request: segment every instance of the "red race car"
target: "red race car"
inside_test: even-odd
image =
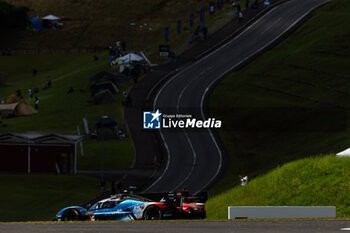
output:
[[[157,202],[162,210],[163,214],[162,213],[163,218],[180,219],[202,219],[206,218],[205,202],[207,201],[207,193],[203,192],[197,195],[189,196],[188,192],[177,192],[173,193],[171,192],[169,193],[159,193],[141,194],[141,195],[150,199],[157,200],[161,201]]]

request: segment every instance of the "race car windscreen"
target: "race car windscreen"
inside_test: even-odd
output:
[[[89,210],[90,211],[96,210],[99,209],[112,208],[116,206],[116,205],[120,203],[120,201],[107,201],[103,202],[99,202],[94,204]]]

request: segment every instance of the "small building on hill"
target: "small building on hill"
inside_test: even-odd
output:
[[[21,173],[25,173],[29,174],[34,173],[72,174],[76,174],[77,170],[77,144],[82,141],[82,136],[76,135],[45,134],[33,133],[0,133],[0,157],[1,161],[0,166],[0,172]]]

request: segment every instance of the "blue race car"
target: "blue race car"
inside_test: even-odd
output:
[[[130,220],[145,219],[149,220],[156,219],[161,219],[163,214],[165,214],[166,204],[162,202],[155,202],[146,198],[140,196],[129,194],[119,194],[109,198],[101,200],[91,206],[90,208],[86,209],[80,206],[71,206],[60,210],[56,216],[56,220],[61,221],[77,221],[88,220],[92,221],[97,220]]]
[[[200,199],[204,201],[199,201],[198,197],[195,202],[194,199],[182,196],[182,193],[173,194],[172,192],[168,194],[163,194],[153,197],[161,201],[153,201],[146,197],[130,194],[119,194],[99,201],[86,209],[80,206],[73,206],[67,207],[59,211],[55,218],[58,221],[82,221],[87,220],[91,221],[100,220],[115,220],[119,221],[132,220],[139,220],[143,219],[148,220],[157,220],[165,218],[205,218],[205,211],[204,207],[206,199]]]

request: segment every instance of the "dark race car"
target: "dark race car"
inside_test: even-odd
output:
[[[92,221],[99,220],[117,220],[121,221],[128,220],[139,220],[143,219],[148,220],[171,219],[188,218],[196,218],[200,219],[206,217],[205,204],[207,198],[206,193],[198,196],[193,196],[189,197],[186,193],[177,192],[179,193],[153,194],[144,194],[140,195],[126,194],[118,194],[94,203],[91,207],[87,208],[79,206],[71,206],[60,210],[56,216],[55,220],[60,221],[77,221],[88,220]]]

